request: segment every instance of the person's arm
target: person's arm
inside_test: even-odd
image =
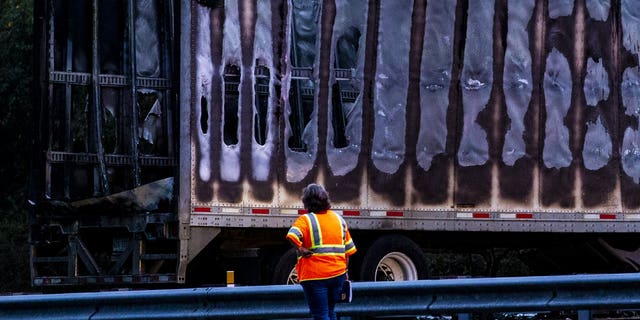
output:
[[[312,255],[313,253],[313,252],[306,248],[302,246],[299,246],[294,242],[290,239],[287,239],[291,244],[296,249],[300,256],[304,257],[308,257]]]
[[[346,271],[345,276],[346,274],[346,280],[350,279],[349,278],[349,274],[348,270],[349,272],[348,266],[349,268],[349,258],[350,257],[346,256]]]
[[[289,230],[286,238],[291,245],[297,250],[299,256],[303,257],[307,257],[312,256],[313,252],[303,246],[303,234],[305,234],[306,226],[301,216],[295,221],[293,225]]]

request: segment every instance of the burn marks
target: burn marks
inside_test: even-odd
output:
[[[637,169],[638,117],[634,109],[638,78],[635,31],[636,2],[504,0],[486,1],[455,0],[353,1],[239,1],[239,8],[205,8],[209,27],[195,26],[200,44],[210,43],[206,50],[196,49],[198,75],[209,75],[194,84],[196,94],[193,126],[195,192],[199,201],[241,202],[248,193],[255,201],[296,206],[299,192],[308,182],[324,183],[338,206],[351,207],[447,208],[458,206],[499,209],[506,206],[553,208],[634,208],[640,206]],[[236,108],[229,108],[228,84],[238,81]],[[233,15],[223,10],[238,10],[238,22],[228,23]],[[207,55],[208,67],[199,61],[203,51]],[[226,27],[238,23],[238,36]],[[238,73],[222,73],[235,65]],[[227,54],[225,47],[241,48]]]

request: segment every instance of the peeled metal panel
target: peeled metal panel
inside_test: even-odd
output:
[[[328,110],[328,119],[337,119],[344,128],[331,125],[331,121],[327,121],[327,141],[326,139],[328,164],[332,174],[336,176],[342,176],[353,170],[356,166],[362,142],[362,99],[361,95],[363,86],[364,51],[365,47],[367,13],[368,3],[363,0],[358,1],[337,1],[335,11],[336,16],[332,34],[332,49],[330,53],[330,69],[335,70],[339,69],[350,70],[353,75],[347,80],[336,79],[335,72],[329,74],[330,80],[329,87],[331,99]],[[349,91],[358,93],[357,97],[348,99],[343,95]],[[337,144],[340,134],[345,135],[343,144]]]
[[[622,43],[624,47],[620,49],[620,67],[618,71],[622,73],[622,83],[620,84],[622,101],[622,107],[620,111],[620,160],[622,169],[620,175],[620,180],[622,201],[624,209],[640,209],[640,177],[639,162],[640,157],[638,125],[640,120],[639,104],[640,88],[638,78],[638,56],[640,52],[640,36],[638,32],[640,25],[640,4],[636,1],[622,0],[621,5]]]
[[[619,97],[620,91],[619,86],[614,85],[617,81],[618,65],[619,57],[617,53],[620,44],[619,38],[610,36],[617,33],[617,27],[610,1],[601,1],[587,0],[586,4],[585,21],[585,44],[584,51],[586,62],[583,66],[584,81],[582,86],[584,95],[583,130],[583,144],[579,145],[583,166],[580,166],[582,190],[580,194],[582,205],[586,208],[600,208],[606,210],[614,210],[620,207],[620,197],[617,184],[620,163],[616,160],[618,152],[614,146],[619,145],[619,122],[618,117],[620,101]]]
[[[450,105],[455,105],[456,99],[451,96],[452,81],[454,69],[454,52],[456,41],[455,32],[457,8],[457,0],[429,1],[426,6],[424,18],[424,29],[423,42],[421,50],[421,60],[419,98],[419,117],[414,158],[416,163],[412,175],[413,188],[422,192],[417,193],[417,202],[426,207],[434,207],[452,205],[453,199],[451,190],[453,182],[452,177],[453,157],[447,153],[452,148],[451,140],[447,138],[453,133],[452,124],[456,118]]]
[[[195,64],[193,89],[192,125],[192,169],[193,201],[204,202],[212,201],[214,196],[214,182],[219,172],[219,168],[215,163],[216,155],[219,155],[219,149],[212,148],[214,141],[219,141],[220,134],[214,125],[220,123],[219,113],[214,111],[214,106],[219,106],[221,102],[221,80],[218,74],[221,58],[222,36],[220,27],[224,11],[219,8],[212,9],[192,4],[192,25],[198,26],[194,30],[192,47],[194,58],[192,63]]]
[[[404,138],[406,130],[406,96],[409,84],[409,59],[412,0],[382,2],[380,11],[385,13],[380,16],[378,35],[378,62],[375,81],[374,126],[374,132],[372,144],[372,159],[374,167],[382,173],[387,174],[392,174],[396,173],[405,156],[405,143]]]
[[[231,183],[240,181],[240,150],[242,143],[237,141],[237,135],[242,127],[238,128],[238,124],[237,120],[239,111],[241,107],[239,102],[242,96],[242,92],[236,93],[240,84],[234,81],[230,84],[232,76],[226,76],[230,69],[240,69],[240,83],[244,80],[242,66],[243,53],[241,43],[241,28],[238,1],[228,1],[225,5],[225,19],[223,27],[224,33],[222,51],[222,61],[218,70],[223,80],[223,91],[225,98],[222,102],[223,108],[221,115],[222,127],[223,135],[229,135],[230,139],[221,139],[219,147],[221,151],[219,163],[220,169],[220,179],[225,183]],[[235,120],[236,128],[228,128]],[[230,95],[234,95],[235,99],[226,99]],[[233,78],[238,77],[235,73]]]
[[[542,33],[541,23],[543,10],[541,2],[530,0],[525,1],[509,0],[507,4],[507,32],[502,85],[506,115],[504,121],[504,127],[500,134],[503,138],[499,157],[497,178],[499,182],[499,199],[501,207],[514,208],[526,208],[533,205],[537,192],[537,187],[535,183],[537,149],[536,138],[538,131],[538,108],[540,93],[540,89],[537,84],[540,80],[540,74],[534,70],[540,70],[540,60],[539,56]]]
[[[500,121],[494,117],[495,99],[492,95],[494,79],[494,52],[496,33],[502,32],[494,27],[494,21],[495,1],[469,1],[466,16],[466,29],[461,37],[464,41],[464,52],[462,58],[463,65],[458,84],[461,92],[461,105],[458,110],[460,117],[458,121],[456,160],[456,179],[454,201],[456,205],[461,206],[485,207],[490,206],[492,187],[492,170],[490,158],[490,143],[493,139],[493,127]]]
[[[532,61],[529,49],[529,35],[527,31],[527,26],[533,15],[535,2],[532,0],[518,2],[510,0],[508,8],[508,23],[507,46],[505,56],[505,62],[503,78],[503,87],[507,111],[510,121],[510,125],[505,135],[502,153],[502,161],[508,166],[512,166],[526,154],[524,135],[525,128],[524,118],[528,110],[531,97],[533,83],[532,76]]]
[[[289,41],[287,49],[287,68],[291,70],[295,68],[312,68],[313,79],[292,79],[292,73],[286,74],[282,89],[288,94],[284,96],[284,110],[283,118],[285,123],[283,147],[285,155],[285,173],[284,182],[297,184],[310,175],[316,160],[318,149],[318,120],[317,81],[320,52],[320,20],[322,8],[322,1],[313,1],[291,0],[288,7],[289,13]]]
[[[251,145],[251,159],[242,161],[252,165],[246,169],[247,180],[252,181],[252,187],[247,191],[247,198],[268,202],[275,202],[274,194],[277,187],[275,183],[277,160],[278,128],[276,115],[279,98],[279,86],[276,81],[278,73],[276,67],[278,63],[276,53],[278,48],[273,45],[279,41],[279,34],[277,26],[278,16],[273,13],[273,7],[277,8],[277,4],[269,1],[259,1],[254,8],[255,28],[248,28],[248,35],[253,29],[253,37],[246,37],[253,40],[253,54],[245,58],[250,61],[248,69],[251,74],[244,77],[245,100],[249,100],[250,107],[243,99],[243,124],[244,130],[241,137],[246,145]],[[244,156],[250,152],[242,152],[242,156]],[[269,73],[266,75],[262,74],[263,70]],[[266,82],[267,88],[261,87]],[[251,82],[246,78],[250,76]],[[251,7],[251,1],[247,6]],[[251,111],[248,117],[245,115]],[[260,105],[265,102],[266,106]]]
[[[212,141],[212,148],[220,151],[219,157],[212,159],[213,166],[219,166],[219,186],[215,194],[221,201],[239,204],[243,202],[242,173],[243,167],[241,163],[241,156],[248,157],[249,152],[241,152],[246,145],[246,139],[239,139],[240,136],[248,136],[248,132],[243,132],[244,128],[241,118],[241,114],[252,109],[251,105],[243,102],[243,98],[247,93],[242,88],[251,79],[246,79],[245,74],[248,70],[243,63],[246,52],[245,48],[248,44],[242,41],[246,39],[245,30],[253,26],[253,19],[241,19],[241,1],[225,1],[224,12],[224,21],[221,26],[222,35],[221,61],[216,67],[217,73],[215,77],[221,79],[220,105],[214,105],[211,110],[213,119],[220,119],[212,124],[212,130],[221,135],[217,139]]]
[[[572,93],[582,89],[573,78],[575,67],[574,46],[577,42],[574,28],[577,19],[573,13],[574,1],[550,0],[548,6],[548,14],[546,21],[544,59],[543,69],[544,74],[541,80],[543,88],[540,115],[541,134],[539,140],[542,149],[538,164],[540,168],[540,206],[554,208],[570,208],[576,204],[575,193],[575,176],[576,164],[572,161],[576,158],[573,153],[576,149],[572,139],[576,133],[574,125],[579,121],[577,114],[580,109],[572,98]]]
[[[372,111],[365,120],[371,125],[371,133],[367,164],[369,185],[368,204],[377,207],[391,206],[400,207],[406,204],[406,159],[411,159],[405,154],[408,152],[406,143],[409,133],[407,126],[408,98],[412,68],[416,66],[411,64],[410,54],[412,43],[412,14],[414,7],[414,1],[410,0],[403,1],[381,2],[378,7],[379,13],[376,19],[369,19],[369,23],[375,22],[377,27],[374,31],[376,44],[375,59],[376,63],[372,80]]]
[[[370,35],[368,22],[372,19],[372,12],[376,11],[375,6],[370,10],[369,0],[337,0],[334,8],[329,1],[325,3],[325,8],[335,10],[335,18],[331,31],[330,51],[326,53],[329,57],[328,92],[326,99],[326,108],[322,107],[322,98],[320,104],[321,110],[326,109],[326,149],[327,173],[325,186],[335,201],[357,207],[366,203],[367,189],[363,187],[363,178],[366,160],[364,151],[368,137],[365,130],[367,125],[364,119],[369,103],[367,80],[365,76],[365,69],[371,69],[372,61],[366,58],[373,46]],[[348,74],[338,74],[338,70],[343,71],[349,70]]]

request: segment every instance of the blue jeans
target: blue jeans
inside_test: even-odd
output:
[[[314,320],[336,320],[335,305],[339,298],[340,292],[343,284],[346,279],[346,274],[345,274],[331,278],[320,280],[310,280],[301,282],[307,302]]]

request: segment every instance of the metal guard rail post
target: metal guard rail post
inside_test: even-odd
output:
[[[404,282],[354,282],[353,287],[353,302],[338,305],[337,310],[341,316],[401,316],[484,312],[551,311],[555,310],[640,309],[640,273],[622,274],[580,275],[536,277],[482,278],[410,281]],[[0,297],[0,319],[236,319],[277,319],[309,317],[307,306],[300,286],[272,285],[274,286],[220,287],[162,290],[126,291],[9,296]]]

